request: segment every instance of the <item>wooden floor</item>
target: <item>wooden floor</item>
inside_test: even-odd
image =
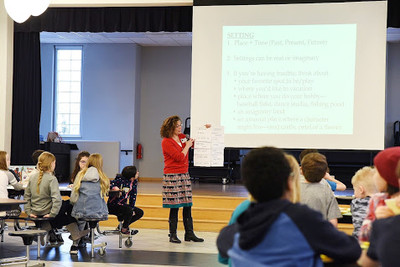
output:
[[[232,213],[237,206],[239,204],[248,197],[247,189],[241,184],[235,184],[209,183],[194,181],[192,184],[193,202],[192,215],[195,223],[194,227],[196,231],[204,231],[219,232],[228,222]],[[145,180],[140,181],[138,186],[137,207],[144,209],[144,217],[140,220],[136,222],[134,227],[140,228],[161,229],[168,229],[168,215],[169,209],[162,208],[162,179],[157,180],[153,179]],[[342,198],[346,198],[347,203],[341,208],[349,208],[348,202],[347,198],[351,198],[353,194],[353,190],[348,190],[341,192],[334,192],[339,201]],[[347,222],[345,223],[339,223],[339,230],[346,232],[347,234],[351,234],[353,230],[353,225]],[[118,225],[116,219],[110,216],[109,220],[103,223],[106,226]],[[182,222],[177,227],[183,229]],[[182,219],[181,214],[179,214],[180,221]]]
[[[192,191],[193,195],[198,196],[215,196],[238,197],[248,197],[248,193],[246,188],[241,184],[232,184],[234,183],[224,185],[221,183],[208,183],[200,182],[195,180],[192,184]],[[138,186],[138,194],[161,194],[162,190],[162,178],[158,181],[153,179],[149,181],[147,180],[140,180]]]
[[[194,222],[194,229],[197,231],[219,232],[223,227],[227,225],[232,213],[237,206],[248,197],[247,191],[243,185],[235,184],[210,183],[194,182],[192,184],[193,201],[192,214]],[[138,192],[136,206],[140,208],[144,211],[144,216],[132,225],[133,228],[162,229],[168,229],[169,225],[168,226],[169,209],[162,208],[162,179],[158,180],[153,179],[150,181],[140,180],[138,186]],[[108,220],[101,223],[104,226],[112,226],[118,224],[115,216],[110,215]],[[182,215],[179,211],[179,218],[178,229],[183,229]]]

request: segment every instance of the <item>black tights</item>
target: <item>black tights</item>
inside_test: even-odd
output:
[[[113,214],[117,216],[124,221],[122,227],[125,228],[129,228],[129,225],[138,220],[142,217],[144,213],[142,209],[136,207],[132,207],[128,205],[108,205],[108,209],[110,214]]]
[[[170,221],[176,219],[174,220],[178,220],[178,212],[179,208],[170,208],[169,219]],[[191,218],[191,206],[187,207],[183,207],[183,218]]]

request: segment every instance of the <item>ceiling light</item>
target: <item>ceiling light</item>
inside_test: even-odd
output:
[[[14,21],[18,23],[22,23],[28,19],[31,15],[38,16],[42,14],[48,7],[50,3],[50,0],[4,0],[4,5],[6,10],[8,14]]]

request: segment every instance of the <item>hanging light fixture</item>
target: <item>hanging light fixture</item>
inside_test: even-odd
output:
[[[50,0],[4,0],[4,5],[6,10],[8,14],[14,21],[18,23],[22,23],[28,19],[31,15],[38,16],[42,14],[48,7],[50,3]]]

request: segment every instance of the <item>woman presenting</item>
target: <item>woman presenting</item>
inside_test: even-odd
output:
[[[194,141],[193,139],[187,139],[185,135],[181,133],[182,127],[182,120],[177,116],[172,116],[165,119],[160,130],[160,134],[163,139],[161,143],[164,159],[163,192],[163,208],[170,208],[169,219],[169,241],[173,243],[181,243],[177,236],[178,211],[180,207],[183,207],[183,219],[185,231],[185,241],[203,242],[205,240],[197,237],[193,231],[193,222],[191,214],[192,198],[191,180],[188,171],[188,152]]]

